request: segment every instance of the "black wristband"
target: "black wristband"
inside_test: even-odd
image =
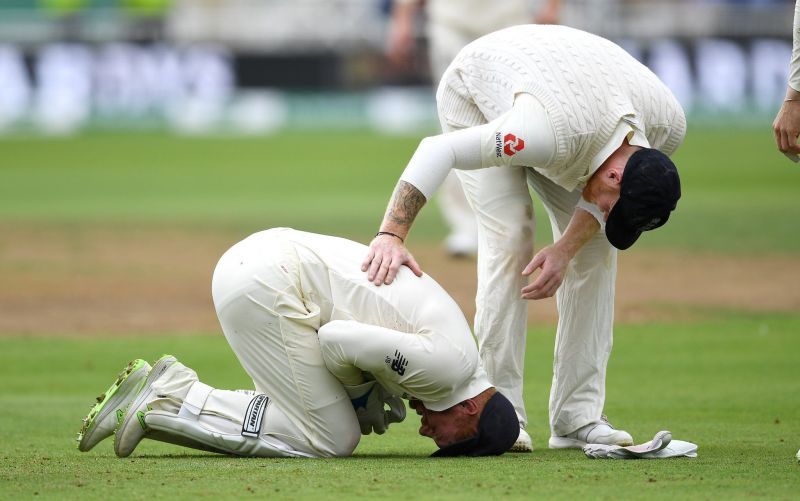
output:
[[[395,233],[383,231],[378,231],[375,236],[387,235],[392,236],[399,239],[402,243],[404,243],[404,239]]]

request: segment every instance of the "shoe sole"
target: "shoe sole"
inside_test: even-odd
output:
[[[85,418],[76,438],[78,449],[83,452],[89,451],[103,439],[99,440],[94,444],[89,445],[94,437],[94,433],[97,429],[95,425],[103,420],[129,395],[130,391],[138,389],[141,381],[145,379],[149,365],[142,359],[132,360],[118,375],[116,379],[108,389],[96,399],[96,402]]]
[[[128,457],[133,450],[130,451],[125,454],[121,454],[119,448],[119,431],[130,425],[133,419],[137,420],[139,425],[146,431],[146,425],[144,422],[143,413],[139,412],[134,413],[128,412],[133,409],[136,409],[142,405],[148,396],[148,389],[152,384],[156,380],[174,363],[177,361],[175,357],[165,355],[160,358],[150,371],[147,377],[140,388],[138,397],[125,409],[125,416],[116,432],[114,444],[115,454],[119,457]]]
[[[565,437],[551,436],[548,442],[548,447],[551,449],[581,449],[589,443],[580,440]],[[603,437],[599,437],[595,443],[608,445],[631,446],[633,445],[633,440],[628,440],[622,441],[618,443],[611,443],[603,441]]]
[[[533,442],[529,434],[522,427],[520,430],[520,434],[517,440],[507,452],[518,453],[528,453],[533,452]]]
[[[516,443],[506,452],[515,453],[529,453],[533,452],[533,448],[530,445],[526,444],[520,444]]]
[[[551,449],[582,449],[587,443],[583,441],[575,439],[571,439],[566,437],[551,436],[548,442],[548,447]]]

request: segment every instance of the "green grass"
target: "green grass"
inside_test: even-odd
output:
[[[5,154],[0,162],[0,217],[28,222],[65,223],[96,223],[119,222],[151,224],[164,222],[195,225],[233,225],[261,229],[272,226],[289,225],[327,233],[368,233],[378,226],[387,202],[406,159],[413,153],[416,140],[380,137],[372,133],[327,133],[290,133],[262,138],[179,138],[161,135],[93,135],[69,139],[5,141],[2,145]]]
[[[678,209],[664,228],[647,234],[641,241],[643,246],[736,252],[778,251],[795,253],[800,251],[800,232],[796,231],[800,208],[796,201],[795,191],[800,184],[800,167],[787,159],[776,150],[770,127],[756,130],[690,130],[684,143],[673,158],[681,173],[682,185],[682,197]]]
[[[249,385],[221,335],[96,338],[0,337],[0,499],[41,497],[58,498],[246,497],[317,498],[473,498],[495,496],[514,498],[795,498],[800,487],[800,467],[793,457],[800,445],[800,378],[796,377],[800,347],[800,315],[750,316],[712,311],[703,322],[618,327],[609,371],[606,412],[642,442],[664,427],[701,446],[696,460],[620,462],[586,460],[579,451],[547,451],[547,403],[552,361],[552,328],[533,329],[529,335],[525,389],[536,453],[495,458],[428,460],[434,444],[417,434],[413,416],[383,437],[365,437],[353,458],[332,460],[238,459],[197,453],[155,443],[144,443],[131,459],[116,459],[109,442],[84,455],[78,452],[72,439],[90,402],[130,358],[175,353],[208,383],[225,389]],[[213,228],[238,234],[278,225],[365,239],[376,230],[394,184],[420,138],[390,138],[367,132],[293,132],[265,138],[180,138],[150,134],[89,134],[72,138],[0,139],[0,229],[15,226],[40,228],[44,231],[73,232],[88,226]],[[669,224],[643,238],[640,247],[749,254],[800,253],[798,189],[800,168],[776,153],[767,123],[762,130],[692,130],[674,159],[682,172],[683,197]],[[414,239],[438,239],[444,232],[437,210],[425,209],[413,231]],[[538,243],[549,239],[543,211],[539,210]]]
[[[416,433],[418,422],[413,414],[382,437],[365,437],[353,458],[329,460],[245,459],[218,456],[145,441],[129,459],[115,459],[109,440],[88,453],[79,453],[72,439],[92,398],[106,387],[128,359],[138,356],[153,358],[164,352],[174,353],[210,384],[224,388],[249,387],[247,379],[221,335],[130,337],[103,340],[12,337],[0,340],[0,424],[4,434],[0,456],[0,497],[105,498],[113,495],[127,498],[275,496],[289,498],[407,498],[474,499],[488,496],[566,498],[793,498],[800,486],[800,467],[793,458],[800,444],[800,378],[796,378],[800,316],[744,316],[697,323],[618,328],[609,372],[607,410],[614,422],[628,429],[638,441],[648,440],[659,429],[670,429],[677,438],[699,443],[699,458],[660,461],[590,461],[578,451],[547,451],[547,404],[552,348],[551,329],[530,331],[525,386],[532,435],[538,448],[533,454],[508,454],[498,458],[428,460],[434,443]]]
[[[361,238],[371,235],[377,227],[396,181],[420,138],[416,137],[388,137],[366,132],[296,132],[261,138],[182,138],[151,134],[95,134],[63,139],[6,139],[0,141],[0,220],[21,224],[69,225],[97,223],[114,224],[166,224],[231,226],[250,231],[278,225]],[[796,231],[800,213],[795,194],[800,183],[800,169],[775,151],[768,126],[761,130],[691,130],[675,158],[683,179],[683,200],[668,225],[643,237],[640,246],[733,252],[800,252],[800,232]],[[414,238],[433,238],[444,234],[438,210],[424,209],[413,231]],[[540,208],[538,242],[550,240],[546,216]]]

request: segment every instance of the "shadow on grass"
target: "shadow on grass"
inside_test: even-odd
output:
[[[368,460],[381,459],[408,460],[416,460],[428,458],[430,454],[422,454],[416,455],[405,453],[399,453],[361,454],[345,457],[317,458],[291,457],[247,457],[230,454],[220,454],[199,452],[197,453],[188,452],[184,454],[145,454],[139,455],[129,458],[123,458],[131,461],[140,460],[148,461],[169,460],[178,460],[182,461],[195,459],[198,460],[218,460],[227,459],[225,460],[235,459],[241,461],[271,461],[284,460],[293,461],[297,460],[306,461],[325,461],[360,460],[364,459]],[[446,458],[436,458],[441,460]]]

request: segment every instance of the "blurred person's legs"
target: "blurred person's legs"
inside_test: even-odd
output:
[[[448,2],[439,2],[431,0],[428,10],[427,32],[432,80],[437,84],[449,65],[463,47],[481,36],[506,27],[527,22],[531,19],[530,6],[525,0],[505,1],[501,4],[476,1]],[[464,193],[461,178],[450,173],[438,192],[439,208],[451,232],[444,243],[450,255],[474,255],[478,250],[478,224],[474,213]],[[462,13],[453,13],[453,9],[462,9]],[[463,19],[464,15],[473,16],[469,19]]]
[[[478,250],[478,229],[475,215],[466,198],[461,182],[454,172],[451,172],[437,193],[439,208],[449,230],[449,234],[445,241],[445,246],[449,254],[455,256],[468,256],[475,255]],[[432,79],[436,86],[447,67],[462,48],[472,40],[471,36],[461,31],[442,24],[429,22],[428,27],[429,55]]]

